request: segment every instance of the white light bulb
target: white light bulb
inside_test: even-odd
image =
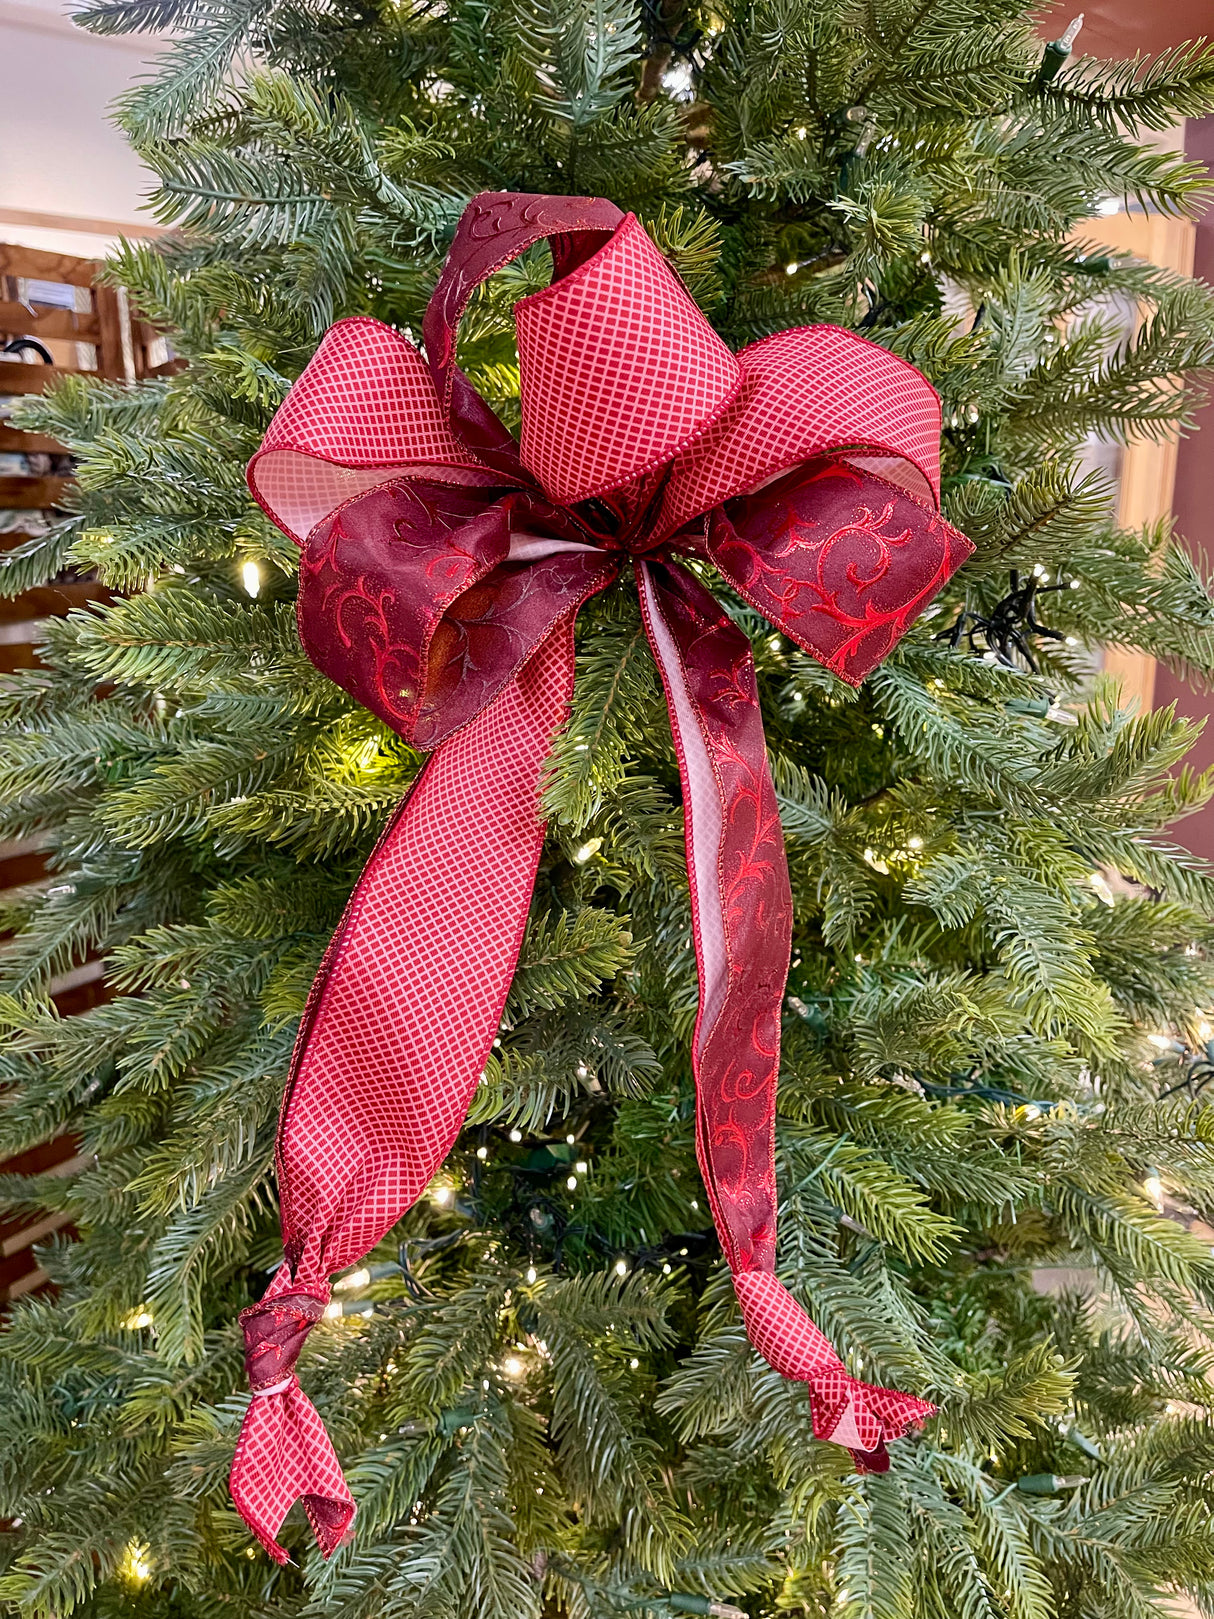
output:
[[[616,1261],[615,1268],[617,1274],[622,1277],[627,1275],[628,1269],[627,1262],[622,1258]]]
[[[360,1289],[366,1286],[371,1280],[370,1272],[365,1268],[360,1268],[337,1280],[334,1284],[334,1289],[339,1291]]]
[[[476,1157],[483,1162],[487,1160],[488,1156],[488,1148],[483,1145],[476,1149]]]
[[[241,572],[243,585],[246,592],[250,597],[255,598],[259,595],[261,580],[260,573],[256,562],[249,560],[243,564]]]
[[[525,1369],[523,1361],[512,1355],[503,1362],[503,1370],[506,1376],[515,1379],[521,1377]]]
[[[537,1279],[537,1272],[534,1266],[528,1268],[526,1275],[526,1280],[528,1284],[534,1284]]]
[[[577,1189],[578,1181],[576,1175],[570,1175],[566,1181],[566,1186],[569,1191],[573,1191]]]
[[[147,1546],[133,1541],[128,1544],[124,1561],[126,1575],[131,1582],[141,1584],[148,1580],[152,1572]]]
[[[517,1129],[512,1129],[509,1133],[509,1139],[512,1143],[519,1144],[522,1140],[522,1133]]]
[[[444,1185],[435,1188],[431,1194],[433,1202],[438,1206],[443,1207],[450,1203],[452,1196],[452,1189]]]
[[[584,1160],[580,1160],[575,1163],[575,1169],[578,1174],[582,1175],[588,1172],[588,1163]]]

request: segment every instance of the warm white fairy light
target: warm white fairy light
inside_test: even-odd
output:
[[[535,1267],[531,1265],[526,1272],[526,1280],[528,1284],[534,1284],[537,1280],[537,1271]]]
[[[566,1186],[569,1191],[575,1191],[578,1185],[578,1180],[576,1175],[570,1175],[566,1181]]]
[[[136,1311],[131,1313],[124,1321],[123,1325],[129,1330],[139,1330],[150,1326],[153,1321],[153,1316],[146,1308],[142,1307]]]
[[[516,1356],[508,1356],[503,1363],[502,1369],[506,1376],[512,1379],[518,1379],[523,1375],[525,1368],[524,1362]]]
[[[334,1291],[356,1290],[367,1286],[371,1279],[369,1270],[365,1268],[360,1268],[334,1281]]]
[[[487,1160],[489,1155],[487,1146],[481,1145],[476,1150],[476,1157],[483,1162]]]
[[[438,1207],[444,1207],[450,1204],[453,1196],[453,1189],[448,1185],[435,1186],[431,1193],[431,1199]]]
[[[575,1145],[576,1137],[571,1133],[566,1135],[566,1143],[569,1145]]]
[[[585,1175],[588,1171],[588,1162],[584,1160],[578,1160],[574,1165],[575,1171],[580,1175]]]
[[[1146,1197],[1151,1202],[1158,1212],[1163,1213],[1163,1184],[1158,1174],[1153,1172],[1144,1177],[1143,1190]]]
[[[259,594],[261,586],[261,574],[255,561],[247,560],[242,567],[241,574],[243,586],[247,594],[252,598],[256,598]]]
[[[617,1275],[622,1277],[627,1275],[628,1271],[628,1266],[625,1259],[621,1258],[617,1260],[614,1268]]]
[[[574,853],[572,857],[575,863],[584,864],[602,847],[602,838],[595,837],[589,840],[578,848]]]
[[[144,1584],[150,1578],[152,1570],[148,1545],[131,1540],[126,1547],[122,1562],[122,1571],[129,1582],[136,1584]]]
[[[325,1306],[324,1313],[324,1318],[331,1319],[340,1319],[343,1315],[343,1304],[339,1301],[334,1301]]]
[[[509,1140],[515,1144],[521,1143],[522,1139],[522,1133],[517,1129],[512,1129],[509,1133]]]

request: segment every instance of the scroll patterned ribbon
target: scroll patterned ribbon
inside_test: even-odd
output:
[[[780,1374],[807,1382],[815,1434],[850,1448],[861,1470],[888,1467],[885,1442],[932,1413],[926,1401],[855,1381],[822,1333],[775,1277],[774,1123],[781,1005],[789,957],[791,899],[778,811],[768,769],[750,644],[679,556],[704,558],[777,628],[853,685],[881,660],[972,549],[938,514],[939,399],[916,369],[853,333],[830,325],[784,331],[733,354],[715,333],[637,221],[605,200],[484,193],[467,207],[423,325],[428,364],[396,331],[366,318],[333,326],[275,417],[249,472],[251,490],[273,520],[302,546],[298,617],[302,641],[313,662],[410,743],[433,752],[364,871],[322,965],[303,1018],[281,1116],[277,1158],[286,1257],[264,1300],[242,1316],[256,1378],[232,1471],[233,1499],[272,1556],[285,1511],[301,1496],[326,1556],[340,1543],[355,1509],[323,1425],[290,1370],[299,1346],[292,1328],[285,1374],[261,1377],[283,1307],[319,1316],[332,1274],[359,1260],[421,1195],[454,1143],[497,1031],[522,939],[543,836],[537,797],[547,758],[573,691],[575,613],[633,561],[645,627],[665,688],[682,781],[700,1004],[693,1039],[699,1164],[751,1342]],[[523,431],[517,444],[454,364],[456,326],[476,284],[543,237],[553,244],[554,283],[516,305]]]

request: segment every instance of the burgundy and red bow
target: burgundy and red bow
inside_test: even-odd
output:
[[[329,1293],[329,1276],[359,1260],[421,1195],[453,1145],[496,1035],[522,939],[544,832],[537,800],[552,742],[566,718],[574,677],[574,623],[578,608],[633,563],[647,635],[664,682],[682,781],[700,1004],[693,1040],[699,1164],[751,1342],[780,1374],[808,1383],[815,1434],[848,1447],[864,1470],[888,1467],[885,1442],[933,1411],[925,1401],[853,1380],[828,1341],[774,1275],[776,1212],[773,1141],[781,1006],[789,956],[791,901],[779,816],[768,768],[750,644],[678,555],[703,558],[780,630],[853,685],[883,658],[972,549],[938,514],[939,398],[915,368],[853,333],[830,325],[783,331],[734,354],[720,340],[638,222],[606,200],[486,193],[468,205],[424,321],[427,362],[394,330],[364,317],[335,324],[276,415],[249,472],[252,493],[302,549],[298,614],[301,640],[314,663],[414,746],[434,750],[365,869],[323,963],[304,1014],[281,1118],[277,1161],[286,1257],[263,1301],[242,1314],[253,1395],[232,1466],[232,1494],[271,1556],[285,1512],[301,1497],[326,1556],[340,1543],[355,1510],[330,1441],[291,1368]],[[523,430],[517,444],[454,364],[456,325],[476,285],[543,237],[552,241],[554,283],[516,305]]]

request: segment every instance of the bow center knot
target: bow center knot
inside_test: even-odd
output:
[[[249,1386],[254,1394],[267,1393],[293,1377],[296,1363],[307,1335],[323,1314],[325,1306],[323,1299],[307,1294],[284,1294],[271,1300],[246,1308],[239,1318],[245,1342],[244,1359]]]

